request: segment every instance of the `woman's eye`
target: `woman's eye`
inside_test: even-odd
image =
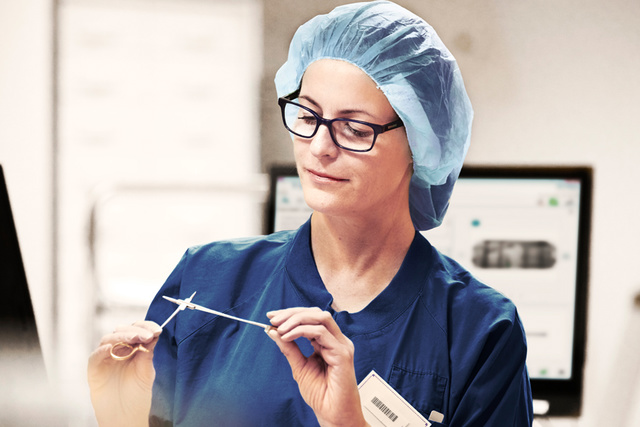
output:
[[[365,125],[353,122],[345,122],[345,130],[355,137],[362,138],[366,138],[370,137],[372,133],[372,129]]]
[[[298,120],[302,121],[303,123],[308,124],[315,125],[316,119],[313,115],[307,114],[302,114],[298,116]]]

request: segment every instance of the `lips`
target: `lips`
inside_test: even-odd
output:
[[[328,173],[310,169],[307,168],[306,171],[310,174],[313,179],[320,181],[324,181],[331,182],[331,181],[338,182],[344,182],[349,180],[345,179],[329,174]]]

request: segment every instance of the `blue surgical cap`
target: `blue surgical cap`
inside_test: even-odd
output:
[[[386,96],[391,105],[404,123],[413,159],[413,172],[409,194],[411,218],[417,230],[427,230],[440,225],[448,207],[450,196],[461,169],[469,144],[473,112],[457,63],[431,26],[418,16],[389,1],[375,1],[342,5],[325,15],[317,16],[301,26],[292,38],[287,61],[277,72],[275,80],[278,96],[285,96],[299,89],[304,72],[310,64],[320,59],[338,59],[352,63],[369,75]]]

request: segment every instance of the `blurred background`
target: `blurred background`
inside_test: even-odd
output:
[[[268,185],[266,173],[270,165],[292,163],[290,137],[281,125],[272,78],[286,58],[288,43],[296,28],[310,17],[347,2],[295,0],[0,0],[0,160],[6,177],[46,365],[66,426],[94,426],[85,377],[87,357],[104,332],[143,317],[148,303],[188,246],[222,238],[262,234]],[[640,159],[640,2],[629,0],[495,2],[487,0],[397,0],[432,24],[457,59],[476,113],[467,165],[590,165],[594,171],[587,347],[583,412],[578,418],[544,420],[548,425],[595,426],[606,421],[607,411],[632,408],[629,425],[640,425],[640,387],[625,388],[621,397],[619,381],[637,376],[640,330],[634,329],[633,296],[640,290],[639,251]]]

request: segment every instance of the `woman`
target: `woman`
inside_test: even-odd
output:
[[[530,426],[532,413],[529,381],[525,365],[526,345],[522,327],[513,303],[479,282],[454,261],[442,255],[418,232],[440,224],[468,146],[472,113],[456,63],[428,23],[400,7],[385,1],[344,5],[303,25],[292,39],[288,60],[275,77],[285,126],[292,133],[295,158],[307,202],[315,213],[298,231],[276,233],[265,237],[220,242],[189,249],[152,303],[146,320],[107,335],[89,361],[89,376],[94,406],[100,425],[146,425],[149,412],[152,425],[295,426],[364,426],[371,419],[364,409],[357,386],[372,370],[435,426]],[[258,328],[201,312],[183,311],[162,330],[158,326],[176,307],[161,297],[185,298],[196,291],[196,303],[243,318],[272,323],[266,337]],[[127,362],[113,361],[108,353],[118,341],[147,346]]]

